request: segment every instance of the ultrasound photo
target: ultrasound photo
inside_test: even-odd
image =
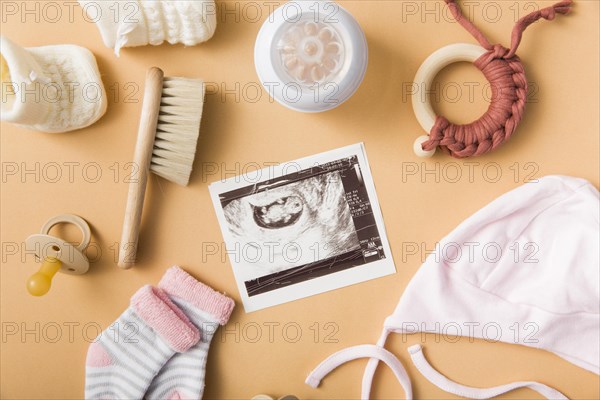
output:
[[[232,236],[241,246],[259,246],[254,254],[248,254],[247,266],[243,271],[243,279],[247,281],[297,266],[303,265],[358,249],[360,245],[347,201],[339,171],[334,171],[287,184],[233,200],[223,207],[225,218]]]
[[[210,191],[225,240],[227,250],[246,311],[252,311],[393,273],[395,270],[363,146],[359,144],[293,162],[296,168],[290,174],[284,164],[264,171],[266,178],[258,183],[247,184],[248,180],[243,179],[228,180],[211,184]]]

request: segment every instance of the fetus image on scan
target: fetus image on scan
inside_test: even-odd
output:
[[[333,171],[258,192],[232,201],[224,207],[224,215],[234,240],[239,247],[236,252],[245,281],[257,278],[294,267],[301,266],[317,261],[326,259],[358,249],[360,246],[339,171]]]

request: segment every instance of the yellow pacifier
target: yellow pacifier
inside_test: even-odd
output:
[[[27,251],[34,253],[38,259],[42,260],[42,264],[39,270],[28,279],[27,284],[27,289],[31,295],[38,296],[44,296],[50,289],[52,280],[55,274],[59,271],[69,274],[78,275],[86,273],[89,268],[89,261],[83,252],[90,243],[91,233],[89,226],[85,220],[78,216],[69,214],[63,214],[50,219],[43,226],[40,234],[35,234],[28,237],[25,243]],[[83,235],[82,239],[79,245],[75,246],[59,238],[48,235],[51,228],[56,225],[62,223],[68,223],[76,225],[81,231]]]

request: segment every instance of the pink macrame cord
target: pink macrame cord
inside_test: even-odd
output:
[[[552,20],[557,14],[567,14],[571,9],[573,0],[565,0],[529,14],[517,21],[511,35],[511,50],[499,44],[492,45],[481,31],[464,15],[455,0],[444,0],[455,20],[468,32],[488,51],[473,63],[479,69],[490,83],[492,91],[491,103],[485,114],[475,121],[464,125],[453,124],[442,116],[438,116],[429,134],[429,139],[422,144],[422,149],[428,151],[439,147],[454,157],[461,158],[480,155],[495,149],[510,138],[522,118],[525,108],[528,87],[523,64],[516,54],[517,49],[521,41],[523,32],[529,25],[541,19]]]

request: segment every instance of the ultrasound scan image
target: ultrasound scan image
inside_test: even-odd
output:
[[[236,251],[238,255],[244,281],[253,279],[338,255],[361,248],[359,242],[339,171],[333,171],[274,188],[258,192],[229,202],[223,209],[228,228],[239,247]]]

